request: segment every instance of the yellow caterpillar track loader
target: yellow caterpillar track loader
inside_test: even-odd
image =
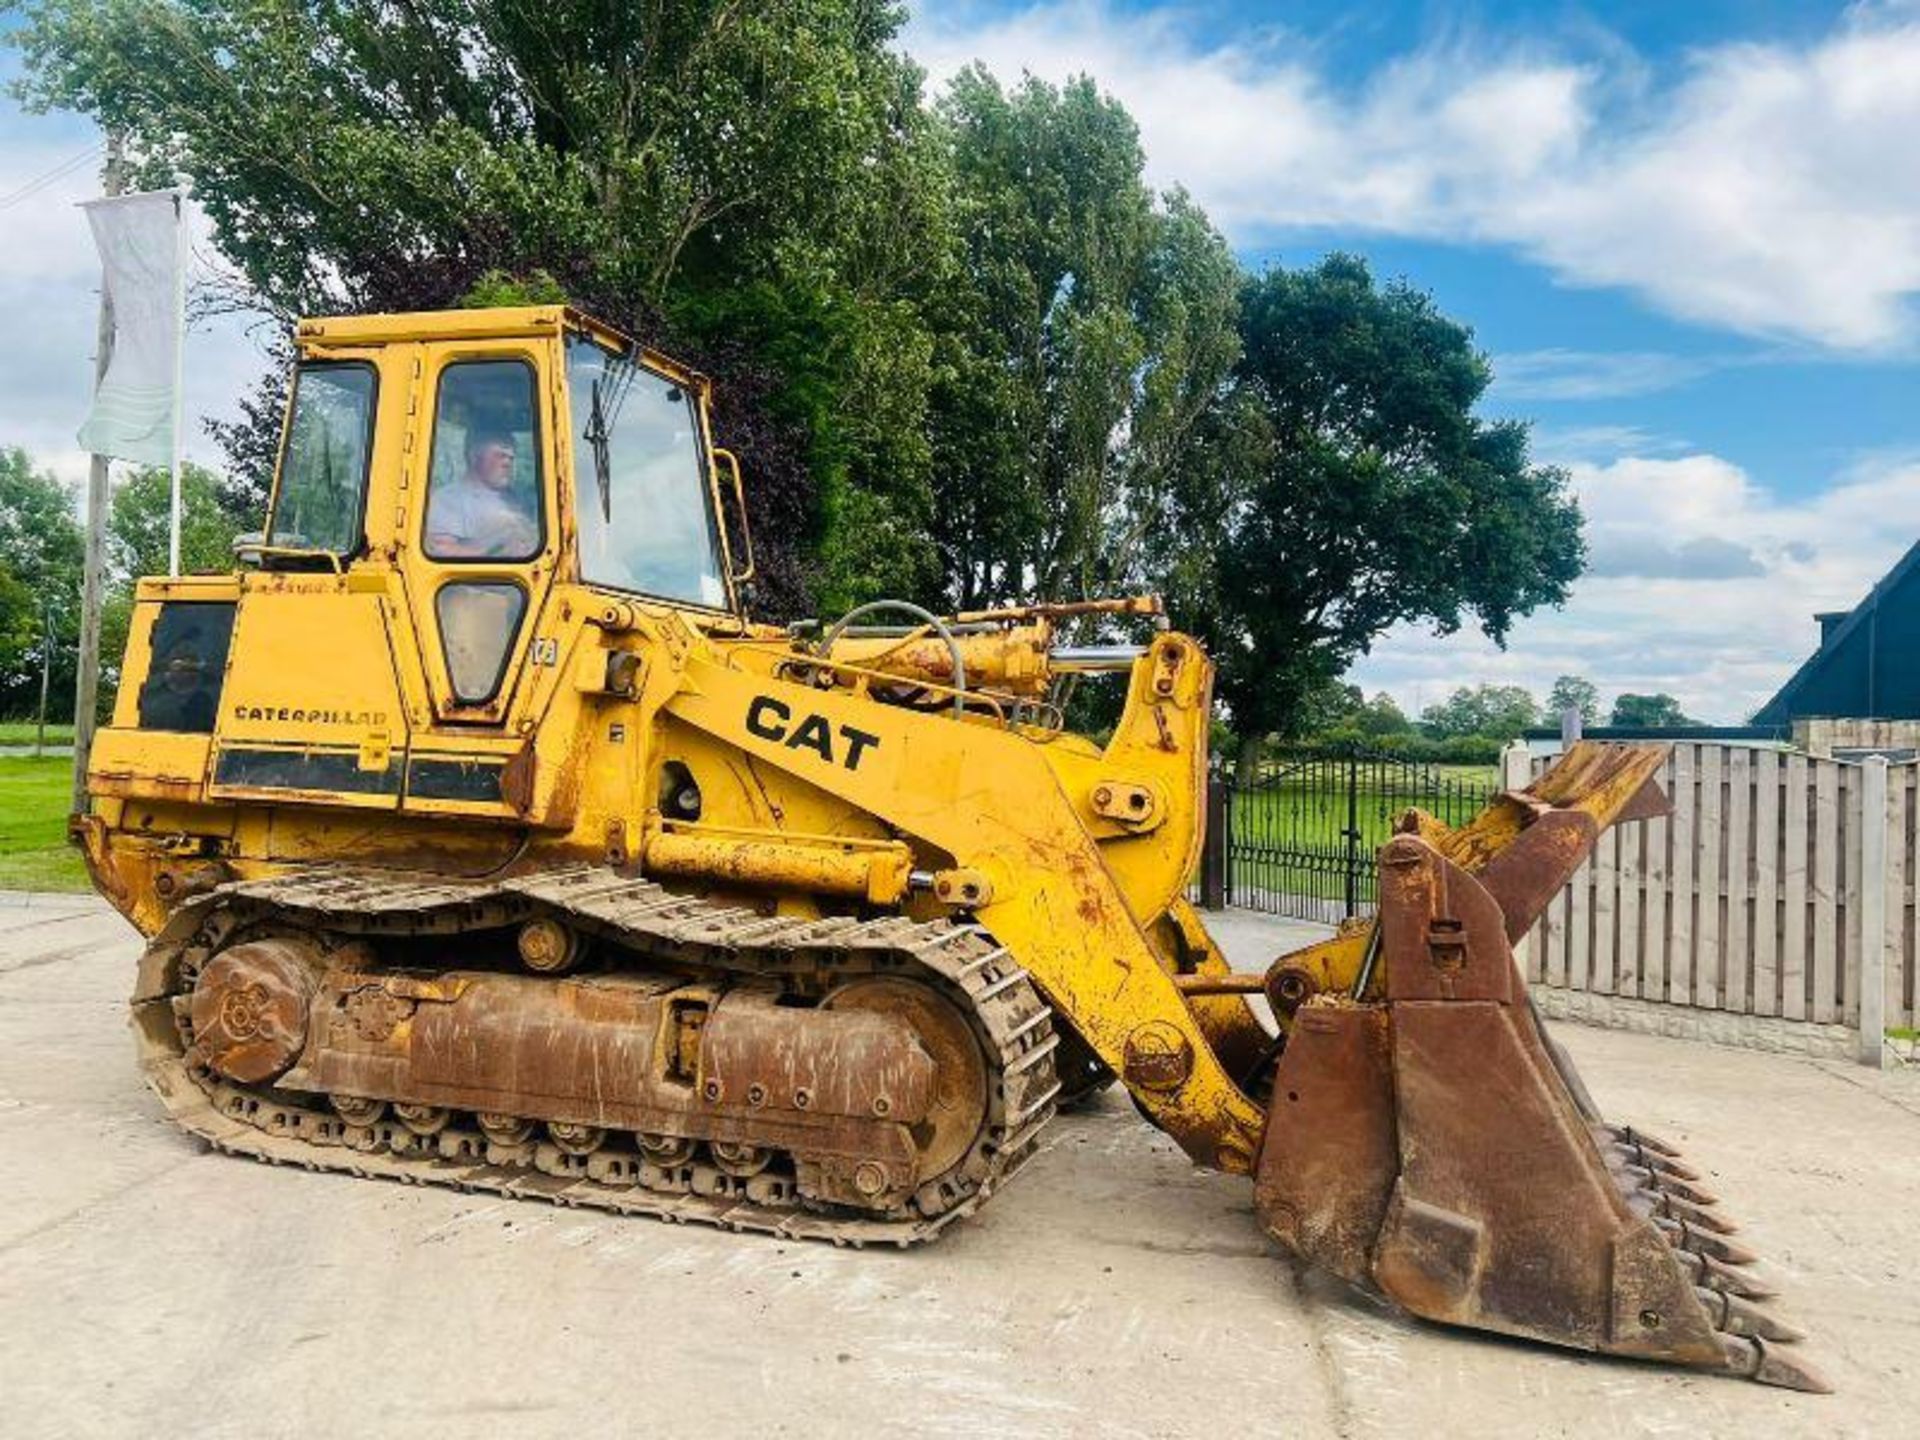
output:
[[[97,736],[75,834],[97,886],[149,937],[131,1002],[141,1066],[175,1120],[220,1149],[261,1159],[846,1244],[913,1244],[978,1208],[1038,1149],[1057,1106],[1113,1080],[1199,1165],[1249,1177],[1262,1225],[1298,1253],[1428,1319],[1820,1389],[1694,1174],[1658,1139],[1603,1122],[1531,1007],[1510,950],[1609,824],[1658,812],[1660,747],[1582,747],[1459,830],[1410,811],[1380,856],[1380,916],[1252,974],[1234,974],[1184,898],[1202,844],[1211,665],[1146,599],[933,616],[903,605],[868,607],[823,630],[752,624],[740,600],[753,568],[738,464],[708,433],[708,381],[581,314],[550,306],[304,321],[269,517],[233,575],[140,581],[113,722]],[[1061,678],[1103,671],[1127,688],[1123,716],[1104,747],[1066,732],[1056,701]],[[1070,646],[1061,622],[1092,611],[1140,644]]]

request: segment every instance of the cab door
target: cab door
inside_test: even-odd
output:
[[[217,715],[208,717],[214,738],[209,797],[385,810],[399,806],[409,727],[395,655],[396,621],[391,570],[378,542],[379,510],[399,461],[402,436],[395,417],[406,391],[404,356],[384,346],[309,353],[297,369],[261,566],[239,579]]]
[[[421,415],[411,463],[403,572],[429,714],[410,751],[403,807],[507,818],[518,813],[506,800],[510,765],[532,728],[526,709],[529,661],[544,658],[532,641],[551,585],[559,549],[557,431],[552,384],[553,341],[536,336],[426,346],[416,390]]]

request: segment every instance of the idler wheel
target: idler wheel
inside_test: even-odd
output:
[[[930,986],[892,976],[857,979],[832,992],[823,1003],[823,1009],[864,1010],[903,1018],[935,1064],[934,1095],[926,1117],[910,1128],[920,1154],[919,1175],[923,1180],[937,1177],[965,1157],[987,1119],[988,1085],[983,1051],[969,1021],[959,1009]],[[875,1115],[885,1115],[879,1099],[875,1100]]]
[[[548,1134],[554,1145],[564,1153],[575,1156],[585,1156],[599,1148],[605,1137],[605,1131],[600,1127],[588,1125],[554,1121],[547,1124]]]
[[[256,1084],[277,1078],[292,1066],[306,1043],[310,1000],[315,990],[312,951],[306,943],[287,936],[238,943],[214,956],[201,971],[192,994],[191,1009],[194,1043],[190,1058],[239,1083]]]
[[[534,1125],[533,1120],[503,1114],[481,1113],[476,1116],[477,1123],[484,1136],[492,1143],[504,1146],[514,1146],[526,1142],[533,1135]]]
[[[445,1129],[451,1117],[449,1110],[445,1107],[395,1102],[393,1107],[394,1115],[406,1129],[421,1137],[432,1137]]]

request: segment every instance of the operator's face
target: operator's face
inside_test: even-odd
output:
[[[516,451],[510,443],[490,442],[475,450],[470,459],[470,473],[482,483],[496,490],[505,490],[513,479]]]

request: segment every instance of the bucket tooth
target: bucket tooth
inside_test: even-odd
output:
[[[1720,1236],[1737,1233],[1738,1226],[1709,1207],[1696,1204],[1654,1185],[1620,1186],[1623,1197],[1636,1214],[1652,1219],[1663,1219],[1684,1224],[1697,1232]]]
[[[1722,1235],[1738,1233],[1739,1226],[1709,1206],[1694,1203],[1673,1192],[1663,1192],[1662,1209],[1671,1217]]]
[[[1682,1153],[1679,1148],[1631,1125],[1613,1125],[1606,1127],[1623,1143],[1675,1159],[1679,1158]]]
[[[1673,1176],[1662,1176],[1659,1172],[1648,1170],[1649,1183],[1655,1188],[1699,1206],[1711,1207],[1720,1204],[1717,1195],[1688,1181]]]
[[[1675,1177],[1664,1176],[1648,1167],[1627,1163],[1622,1159],[1617,1163],[1610,1159],[1609,1166],[1623,1192],[1629,1192],[1636,1189],[1654,1191],[1677,1197],[1699,1206],[1716,1206],[1719,1202],[1717,1196],[1701,1187]]]
[[[1674,1246],[1735,1266],[1755,1264],[1759,1258],[1757,1254],[1716,1232],[1695,1226],[1687,1221],[1656,1215],[1653,1222]]]
[[[1702,1178],[1698,1171],[1673,1155],[1618,1138],[1616,1131],[1625,1127],[1600,1126],[1594,1132],[1604,1150],[1622,1157],[1630,1164],[1653,1171],[1655,1174],[1687,1182],[1697,1181]]]
[[[1634,1152],[1642,1157],[1642,1162],[1656,1174],[1689,1183],[1700,1180],[1702,1174],[1691,1166],[1659,1153],[1641,1149]]]
[[[1755,1300],[1772,1298],[1778,1293],[1751,1267],[1736,1267],[1692,1251],[1675,1248],[1674,1253],[1697,1286]]]
[[[1806,1336],[1804,1331],[1775,1316],[1758,1304],[1706,1287],[1696,1287],[1696,1295],[1707,1310],[1717,1329],[1732,1334],[1773,1341],[1788,1342],[1803,1340]]]
[[[1833,1387],[1816,1368],[1792,1352],[1794,1347],[1772,1344],[1762,1339],[1723,1334],[1727,1370],[1735,1374],[1766,1384],[1812,1393],[1831,1393]]]

